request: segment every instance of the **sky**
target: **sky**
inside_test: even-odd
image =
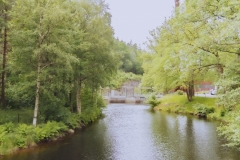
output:
[[[109,11],[112,16],[112,26],[114,29],[115,37],[126,42],[130,42],[138,44],[141,48],[145,48],[144,42],[147,42],[147,37],[151,37],[148,32],[162,25],[165,20],[165,18],[169,19],[173,13],[175,4],[175,0],[104,0],[109,6]]]

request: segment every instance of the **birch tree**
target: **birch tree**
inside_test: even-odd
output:
[[[42,86],[44,85],[44,81],[48,80],[49,77],[53,76],[58,73],[57,71],[60,67],[64,68],[67,72],[71,72],[71,63],[75,58],[70,54],[72,49],[70,43],[72,38],[70,37],[74,34],[70,31],[72,31],[71,19],[71,13],[69,9],[69,1],[65,0],[41,0],[37,1],[29,0],[16,0],[11,13],[12,20],[11,21],[11,40],[13,48],[13,56],[15,65],[19,67],[20,73],[31,78],[28,79],[35,80],[35,101],[33,121],[33,125],[36,126],[39,107],[40,98]],[[56,69],[54,73],[52,73],[54,69]]]

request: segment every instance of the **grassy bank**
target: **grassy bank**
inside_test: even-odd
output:
[[[154,108],[154,110],[160,110],[169,112],[180,113],[197,115],[199,116],[206,117],[209,119],[213,119],[218,120],[223,119],[221,118],[225,115],[225,111],[224,108],[218,106],[217,107],[215,103],[216,99],[215,98],[199,97],[194,97],[194,98],[192,102],[188,102],[186,95],[167,95],[161,98],[161,104]]]
[[[36,145],[41,142],[56,140],[61,137],[65,136],[66,134],[73,133],[75,129],[80,128],[96,120],[100,117],[101,113],[101,109],[96,107],[96,108],[87,109],[83,111],[81,115],[77,114],[72,114],[65,118],[64,121],[58,122],[53,121],[49,121],[46,123],[39,124],[37,127],[33,127],[31,124],[21,123],[16,123],[16,117],[10,115],[6,120],[6,116],[4,120],[5,123],[0,125],[0,155],[4,155],[9,154],[16,151],[20,149],[28,148]],[[6,115],[15,114],[18,116],[18,114],[32,117],[32,111],[28,110],[6,110],[1,112],[2,116]],[[27,123],[29,119],[25,119]],[[25,120],[23,118],[21,122]]]

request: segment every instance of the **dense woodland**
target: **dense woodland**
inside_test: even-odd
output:
[[[119,58],[112,51],[112,47],[114,43],[113,32],[111,25],[111,16],[108,10],[108,6],[102,1],[87,1],[83,0],[78,2],[66,0],[36,1],[32,0],[17,0],[13,1],[1,1],[1,40],[3,56],[2,59],[2,69],[1,106],[3,109],[8,108],[24,108],[22,107],[34,108],[34,118],[33,125],[36,125],[39,111],[45,116],[45,120],[56,120],[53,117],[59,114],[58,111],[67,109],[73,112],[81,113],[82,109],[82,93],[89,94],[88,99],[92,99],[90,104],[84,107],[92,107],[97,106],[97,100],[99,97],[100,88],[107,85],[111,77],[117,71]]]
[[[194,85],[198,82],[209,81],[216,85],[218,94],[216,105],[225,107],[225,111],[229,112],[230,118],[225,121],[230,121],[229,125],[223,125],[219,129],[222,134],[226,136],[228,140],[232,142],[230,145],[240,145],[239,135],[240,127],[239,123],[240,111],[239,113],[240,79],[239,75],[240,67],[239,63],[240,49],[240,0],[186,0],[185,3],[177,8],[174,14],[170,19],[166,20],[164,24],[151,32],[152,39],[149,42],[150,53],[144,55],[144,62],[143,66],[144,70],[143,85],[148,86],[152,86],[166,94],[170,89],[179,88],[185,91],[189,102],[193,101],[194,93]]]

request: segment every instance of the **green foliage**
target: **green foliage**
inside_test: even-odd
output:
[[[150,104],[150,105],[152,109],[160,104],[162,102],[158,99],[157,99],[155,95],[153,95],[149,97],[146,102],[149,104]]]
[[[22,124],[21,124],[16,128],[15,132],[20,135],[23,136],[25,136],[26,138],[26,136],[34,134],[34,127],[30,125]]]
[[[73,94],[79,93],[79,89],[86,88],[91,88],[95,98],[100,88],[106,86],[109,82],[110,77],[117,71],[119,60],[112,50],[113,42],[113,30],[111,26],[111,16],[105,3],[101,1],[70,1],[66,0],[38,1],[16,0],[10,13],[11,19],[9,25],[9,42],[12,48],[8,58],[8,81],[6,91],[7,102],[8,106],[15,109],[37,107],[34,109],[37,113],[41,113],[40,117],[43,123],[49,120],[60,121],[66,121],[70,116],[70,112],[65,108],[75,104],[73,97],[70,101],[68,96],[77,97]],[[36,95],[36,89],[41,89],[40,96]],[[2,123],[12,120],[2,119]],[[36,103],[39,105],[34,105],[37,96],[38,97]],[[36,82],[40,84],[37,88]],[[94,101],[94,105],[99,102]]]
[[[236,0],[231,1],[231,3],[226,3],[226,0],[222,0],[218,1],[214,0],[205,0],[201,1],[198,0],[194,1],[187,1],[177,10],[175,15],[165,22],[162,26],[151,32],[152,39],[149,42],[150,53],[145,53],[143,66],[144,70],[143,84],[153,86],[166,93],[170,90],[175,88],[181,86],[187,89],[192,86],[190,82],[209,81],[216,82],[228,66],[235,64],[233,62],[239,54],[239,47],[236,46],[240,41],[239,33],[233,26],[239,25],[239,7],[234,7],[240,3],[240,2]],[[233,74],[230,76],[222,76],[226,79],[234,80]],[[229,12],[230,9],[233,12]],[[220,86],[225,83],[221,83]]]
[[[6,132],[8,133],[12,133],[14,131],[15,127],[13,123],[11,122],[7,123],[6,123],[2,126],[4,126]]]
[[[218,105],[224,106],[225,110],[229,111],[235,108],[240,102],[239,98],[240,94],[240,75],[239,77],[240,69],[239,58],[236,57],[236,59],[232,61],[230,61],[221,77],[218,82],[218,102],[217,100]]]
[[[54,106],[50,107],[43,107],[42,111],[41,109],[41,114],[43,122],[52,121],[60,122],[61,121],[65,121],[65,119],[67,119],[72,116],[70,111],[69,108],[57,106]]]
[[[240,80],[239,45],[240,41],[239,30],[235,29],[240,25],[240,0],[234,0],[228,1],[226,0],[193,0],[189,1],[185,1],[184,4],[177,8],[175,14],[160,27],[151,32],[152,39],[149,42],[150,53],[145,53],[143,66],[144,70],[143,85],[148,86],[152,86],[160,90],[165,93],[180,86],[188,90],[192,82],[210,81],[217,84],[218,89],[217,102],[219,107],[215,107],[215,104],[211,105],[205,103],[194,97],[192,103],[183,103],[183,101],[171,104],[171,100],[167,105],[169,105],[166,110],[173,110],[177,106],[185,106],[187,111],[201,113],[215,119],[220,119],[225,116],[225,112],[233,111],[231,119],[226,127],[222,126],[220,130],[225,137],[230,141],[230,145],[239,145],[239,131],[238,121],[239,115],[238,110],[240,91]],[[196,105],[196,100],[200,103]],[[215,109],[211,108],[213,105]]]
[[[226,111],[225,110],[221,110],[220,115],[222,117],[224,117],[226,113]]]
[[[15,124],[16,123],[18,123],[18,115],[19,117],[19,123],[23,123],[30,124],[32,121],[33,112],[32,109],[8,109],[4,110],[0,110],[0,124],[3,124],[11,122]]]
[[[34,140],[35,138],[36,142],[38,142],[46,140],[50,140],[56,138],[60,135],[61,132],[66,131],[67,131],[68,128],[67,127],[64,123],[60,122],[51,121],[53,122],[48,121],[46,124],[42,124],[36,127],[35,130],[35,135]]]
[[[101,108],[105,105],[98,92],[100,88],[106,86],[109,82],[110,77],[117,71],[119,58],[112,51],[113,37],[113,30],[110,23],[111,17],[106,4],[102,1],[74,1],[62,0],[40,1],[16,0],[12,6],[12,0],[6,1],[0,0],[0,9],[1,13],[5,13],[6,6],[12,8],[9,12],[9,23],[6,25],[2,16],[0,14],[0,31],[6,26],[8,27],[8,41],[11,53],[8,56],[7,66],[6,70],[8,78],[6,80],[6,98],[7,110],[0,110],[0,124],[5,124],[0,126],[0,154],[6,153],[15,147],[24,148],[29,146],[36,142],[48,140],[55,138],[66,131],[68,126],[73,129],[79,127],[79,123],[83,120],[86,124],[97,119],[101,113]],[[83,115],[72,114],[68,107],[72,107],[75,103],[72,97],[76,97],[77,88],[81,89],[86,88],[91,90],[82,98],[83,106]],[[33,106],[38,106],[34,109],[41,115],[37,115],[41,120],[39,124],[36,128],[26,125],[32,122]],[[39,100],[39,106],[34,104],[37,97],[36,93],[36,89],[40,89]],[[20,125],[14,125],[19,121]],[[38,82],[41,84],[36,88]],[[77,80],[78,85],[74,85]],[[2,40],[0,35],[0,41]]]
[[[193,114],[206,117],[209,119],[222,120],[223,120],[224,116],[221,116],[221,112],[225,109],[223,107],[217,106],[216,107],[215,100],[217,99],[213,98],[201,97],[194,97],[193,101],[192,102],[188,102],[188,101],[185,97],[185,96],[173,94],[172,95],[168,95],[161,98],[161,104],[157,107],[155,108],[157,109],[170,112],[180,113]]]
[[[142,62],[141,56],[142,54],[142,50],[138,48],[136,44],[129,43],[127,44],[124,42],[117,39],[115,39],[113,49],[114,54],[119,58],[119,60],[121,63],[119,67],[119,69],[123,71],[124,72],[131,72],[138,75],[142,75],[143,74],[143,70],[141,66]]]
[[[226,123],[222,123],[220,127],[218,127],[219,135],[225,137],[227,139],[228,143],[225,145],[230,146],[238,146],[239,148],[240,144],[240,112],[238,111],[236,112],[231,112],[229,116]]]
[[[197,103],[193,105],[193,107],[195,111],[197,114],[201,114],[202,116],[206,116],[211,113],[214,113],[215,109],[214,107],[209,107],[203,104]]]
[[[0,126],[0,146],[3,144],[5,139],[5,135],[7,134],[7,131],[6,131],[4,126]]]
[[[179,95],[183,95],[185,93],[181,90],[177,90],[176,93]]]
[[[51,121],[53,122],[48,122],[45,124],[40,125],[36,127],[31,126],[33,125],[28,125],[24,124],[14,125],[10,123],[4,125],[0,125],[0,154],[4,154],[9,152],[15,148],[26,148],[33,145],[38,142],[42,141],[51,140],[56,138],[67,131],[68,127],[63,123],[61,122],[57,122]]]
[[[111,79],[109,86],[110,88],[119,89],[124,83],[128,81],[132,81],[135,80],[140,81],[142,77],[141,75],[137,75],[133,73],[129,72],[131,73],[122,72],[124,71],[118,71],[117,75]]]
[[[81,127],[80,126],[81,119],[79,114],[71,114],[71,116],[69,116],[62,121],[64,124],[73,129]]]
[[[20,147],[18,148],[22,148],[26,147],[26,137],[21,136],[17,135],[15,138],[15,142],[16,146]]]
[[[102,113],[102,110],[101,109],[96,107],[91,107],[93,108],[87,108],[84,110],[83,111],[81,115],[80,116],[81,122],[85,125],[86,125],[95,121],[99,118]]]

